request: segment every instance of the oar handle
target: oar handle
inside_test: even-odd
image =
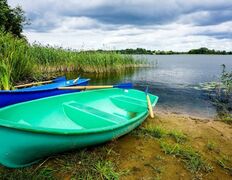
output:
[[[151,118],[154,118],[154,115],[151,103],[149,95],[147,93],[146,97],[148,106],[149,112]]]
[[[154,118],[154,115],[151,103],[150,98],[148,93],[148,89],[149,89],[147,85],[145,92],[146,94],[147,103],[149,112],[151,118]]]
[[[76,83],[80,78],[81,77],[77,77],[74,81],[73,79],[73,83]]]
[[[47,80],[49,81],[44,81],[31,83],[20,85],[14,86],[15,88],[19,88],[31,86],[35,85],[42,84],[52,83],[54,81],[50,80]]]
[[[76,86],[64,87],[60,87],[57,89],[64,90],[79,90],[94,89],[101,89],[108,88],[112,88],[115,86],[111,85],[107,85],[109,86]]]

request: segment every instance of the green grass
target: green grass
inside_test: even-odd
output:
[[[98,161],[94,167],[94,169],[98,175],[101,179],[119,179],[120,175],[121,174],[115,171],[115,167],[113,163],[110,161]]]
[[[196,173],[201,171],[204,172],[209,172],[213,170],[213,167],[204,160],[199,152],[195,151],[192,147],[188,147],[182,146],[178,144],[172,144],[161,141],[160,144],[161,148],[165,153],[166,154],[173,155],[183,160],[188,170],[189,170],[193,173]]]
[[[214,151],[217,147],[216,143],[212,141],[208,141],[206,145],[207,149],[211,151]]]
[[[167,136],[168,132],[167,130],[160,126],[153,126],[149,125],[141,129],[141,131],[144,135],[148,135],[156,138],[162,138],[166,136]]]
[[[179,143],[183,143],[187,141],[187,136],[182,132],[177,130],[173,130],[171,131],[167,134],[175,140],[175,142]]]
[[[78,73],[88,72],[95,73],[104,73],[124,71],[138,67],[145,63],[144,62],[135,60],[131,55],[122,55],[112,51],[105,52],[91,51],[78,51],[70,49],[64,49],[60,47],[43,46],[36,44],[30,45],[27,41],[23,39],[19,39],[8,33],[0,32],[0,71],[1,75],[0,80],[0,89],[8,90],[12,88],[14,84],[21,81],[29,80],[41,79],[45,74],[53,72],[68,71],[78,71]]]
[[[231,124],[232,126],[232,114],[226,113],[228,114],[222,114],[224,115],[220,116],[221,121],[226,122],[224,123]]]
[[[185,143],[187,140],[187,136],[182,132],[178,130],[170,130],[172,131],[167,130],[163,127],[158,125],[159,126],[156,126],[148,125],[140,129],[138,129],[132,134],[144,136],[149,136],[160,139],[161,138],[171,138],[177,143]]]
[[[88,148],[88,150],[81,150],[62,154],[51,157],[40,163],[29,167],[18,169],[11,169],[0,166],[0,179],[9,180],[20,179],[18,180],[30,179],[34,180],[57,179],[101,179],[99,180],[108,179],[118,179],[129,171],[125,170],[121,171],[117,169],[117,164],[108,158],[116,154],[110,145],[110,144],[104,146],[92,148]]]
[[[216,161],[218,165],[224,169],[224,170],[228,172],[232,175],[232,162],[228,156],[226,155],[220,155],[219,159],[218,157]]]

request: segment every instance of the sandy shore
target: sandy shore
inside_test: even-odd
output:
[[[187,169],[182,159],[175,156],[165,154],[160,147],[160,139],[154,138],[149,138],[137,137],[130,135],[125,136],[117,141],[117,148],[120,155],[119,164],[120,169],[132,169],[131,173],[130,173],[122,179],[232,179],[232,171],[224,168],[219,165],[218,160],[225,156],[230,159],[227,163],[228,168],[232,168],[232,126],[222,122],[183,115],[170,113],[156,112],[156,117],[153,119],[148,118],[140,128],[148,126],[160,126],[167,130],[177,130],[182,132],[187,136],[187,140],[184,146],[190,146],[195,150],[200,153],[203,158],[212,166],[213,170],[210,172],[192,172]],[[214,144],[212,149],[209,148],[209,143]]]

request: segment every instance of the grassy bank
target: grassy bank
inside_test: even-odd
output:
[[[123,55],[113,52],[106,52],[84,51],[81,52],[73,50],[67,49],[63,49],[59,47],[54,47],[46,46],[46,47],[36,44],[31,45],[27,43],[27,41],[23,39],[19,39],[8,33],[4,33],[0,31],[0,89],[11,89],[13,85],[17,82],[21,81],[34,79],[44,77],[41,75],[52,72],[65,71],[92,72],[97,73],[102,73],[116,71],[122,71],[127,69],[137,67],[142,65],[142,61],[136,61],[131,57],[133,56]]]
[[[111,142],[95,147],[79,150],[50,157],[42,160],[38,163],[30,167],[19,169],[10,169],[0,166],[0,179],[93,179],[184,179],[231,179],[232,175],[232,154],[231,150],[232,144],[231,140],[232,136],[231,126],[227,124],[218,121],[202,120],[190,117],[173,114],[168,114],[156,113],[155,119],[147,119],[144,124],[129,134]]]

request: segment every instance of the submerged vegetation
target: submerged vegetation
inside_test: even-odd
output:
[[[134,60],[132,56],[125,55],[121,55],[117,53],[113,52],[81,52],[68,49],[46,46],[46,47],[36,44],[30,45],[25,39],[21,38],[16,38],[11,34],[0,31],[0,74],[1,72],[0,81],[0,89],[4,89],[6,90],[11,89],[16,82],[27,80],[40,78],[43,77],[43,73],[63,71],[71,71],[86,72],[103,73],[117,71],[121,71],[140,66],[144,63],[138,60]]]

